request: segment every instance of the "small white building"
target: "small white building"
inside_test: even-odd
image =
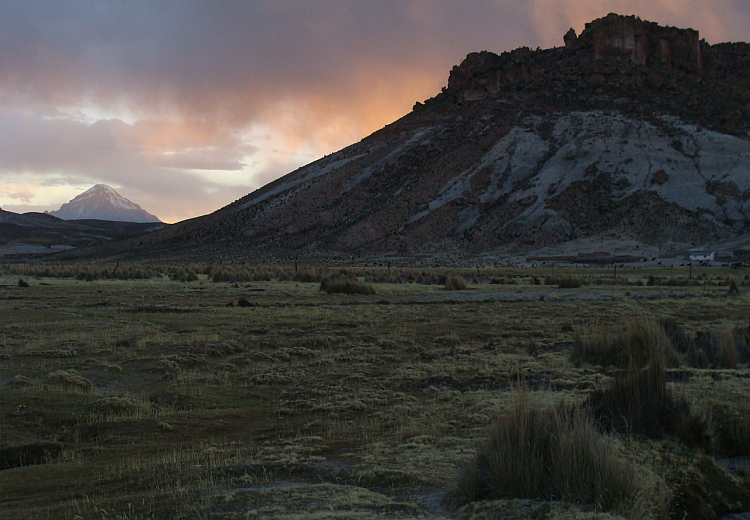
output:
[[[714,261],[716,252],[714,251],[691,251],[688,258],[692,261],[703,262],[710,262]]]

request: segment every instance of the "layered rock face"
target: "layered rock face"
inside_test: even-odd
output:
[[[645,22],[633,16],[627,17],[611,14],[605,18],[589,23],[584,31],[572,46],[568,46],[569,50],[590,51],[593,47],[593,57],[596,61],[624,57],[639,65],[658,62],[674,68],[693,73],[703,72],[701,45],[698,31],[690,29],[679,29],[671,27],[663,27],[651,22]]]

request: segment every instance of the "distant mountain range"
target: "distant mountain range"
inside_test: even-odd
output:
[[[72,247],[79,248],[110,241],[138,236],[163,228],[166,224],[158,223],[139,223],[96,220],[64,220],[46,213],[32,213],[18,214],[0,209],[0,256],[7,254],[40,253],[49,253]]]
[[[74,220],[91,219],[124,222],[149,223],[160,222],[158,218],[142,209],[139,205],[132,202],[118,193],[112,188],[103,184],[97,184],[68,202],[62,205],[59,210],[47,212],[52,215],[67,220]]]
[[[106,245],[98,254],[183,257],[211,261],[274,256],[283,258],[340,254],[478,255],[534,252],[575,243],[622,243],[631,248],[658,244],[662,253],[680,254],[695,246],[748,243],[750,232],[750,45],[743,43],[708,45],[695,30],[665,27],[633,17],[612,15],[590,22],[580,36],[572,30],[563,38],[565,46],[546,50],[519,49],[499,55],[489,52],[472,53],[451,71],[447,87],[436,97],[415,105],[411,113],[353,145],[288,174],[212,214],[185,221],[135,240]]]

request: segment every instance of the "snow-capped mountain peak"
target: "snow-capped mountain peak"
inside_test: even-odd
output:
[[[121,195],[109,186],[102,184],[97,184],[68,202],[62,205],[60,210],[49,212],[53,215],[66,220],[74,220],[91,219],[130,222],[161,222],[158,218],[142,209],[138,204],[132,202]]]

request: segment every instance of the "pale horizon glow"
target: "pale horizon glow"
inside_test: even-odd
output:
[[[562,37],[571,26],[580,34],[585,23],[614,11],[667,25],[696,28],[709,43],[750,40],[750,3],[743,0],[510,0],[332,0],[315,4],[302,0],[148,2],[115,0],[40,1],[0,4],[0,180],[0,208],[16,212],[54,210],[97,183],[107,184],[163,221],[170,223],[210,213],[307,163],[352,144],[408,113],[415,102],[435,96],[447,83],[449,71],[471,52],[485,50],[501,53],[521,46],[549,48],[562,45]]]

